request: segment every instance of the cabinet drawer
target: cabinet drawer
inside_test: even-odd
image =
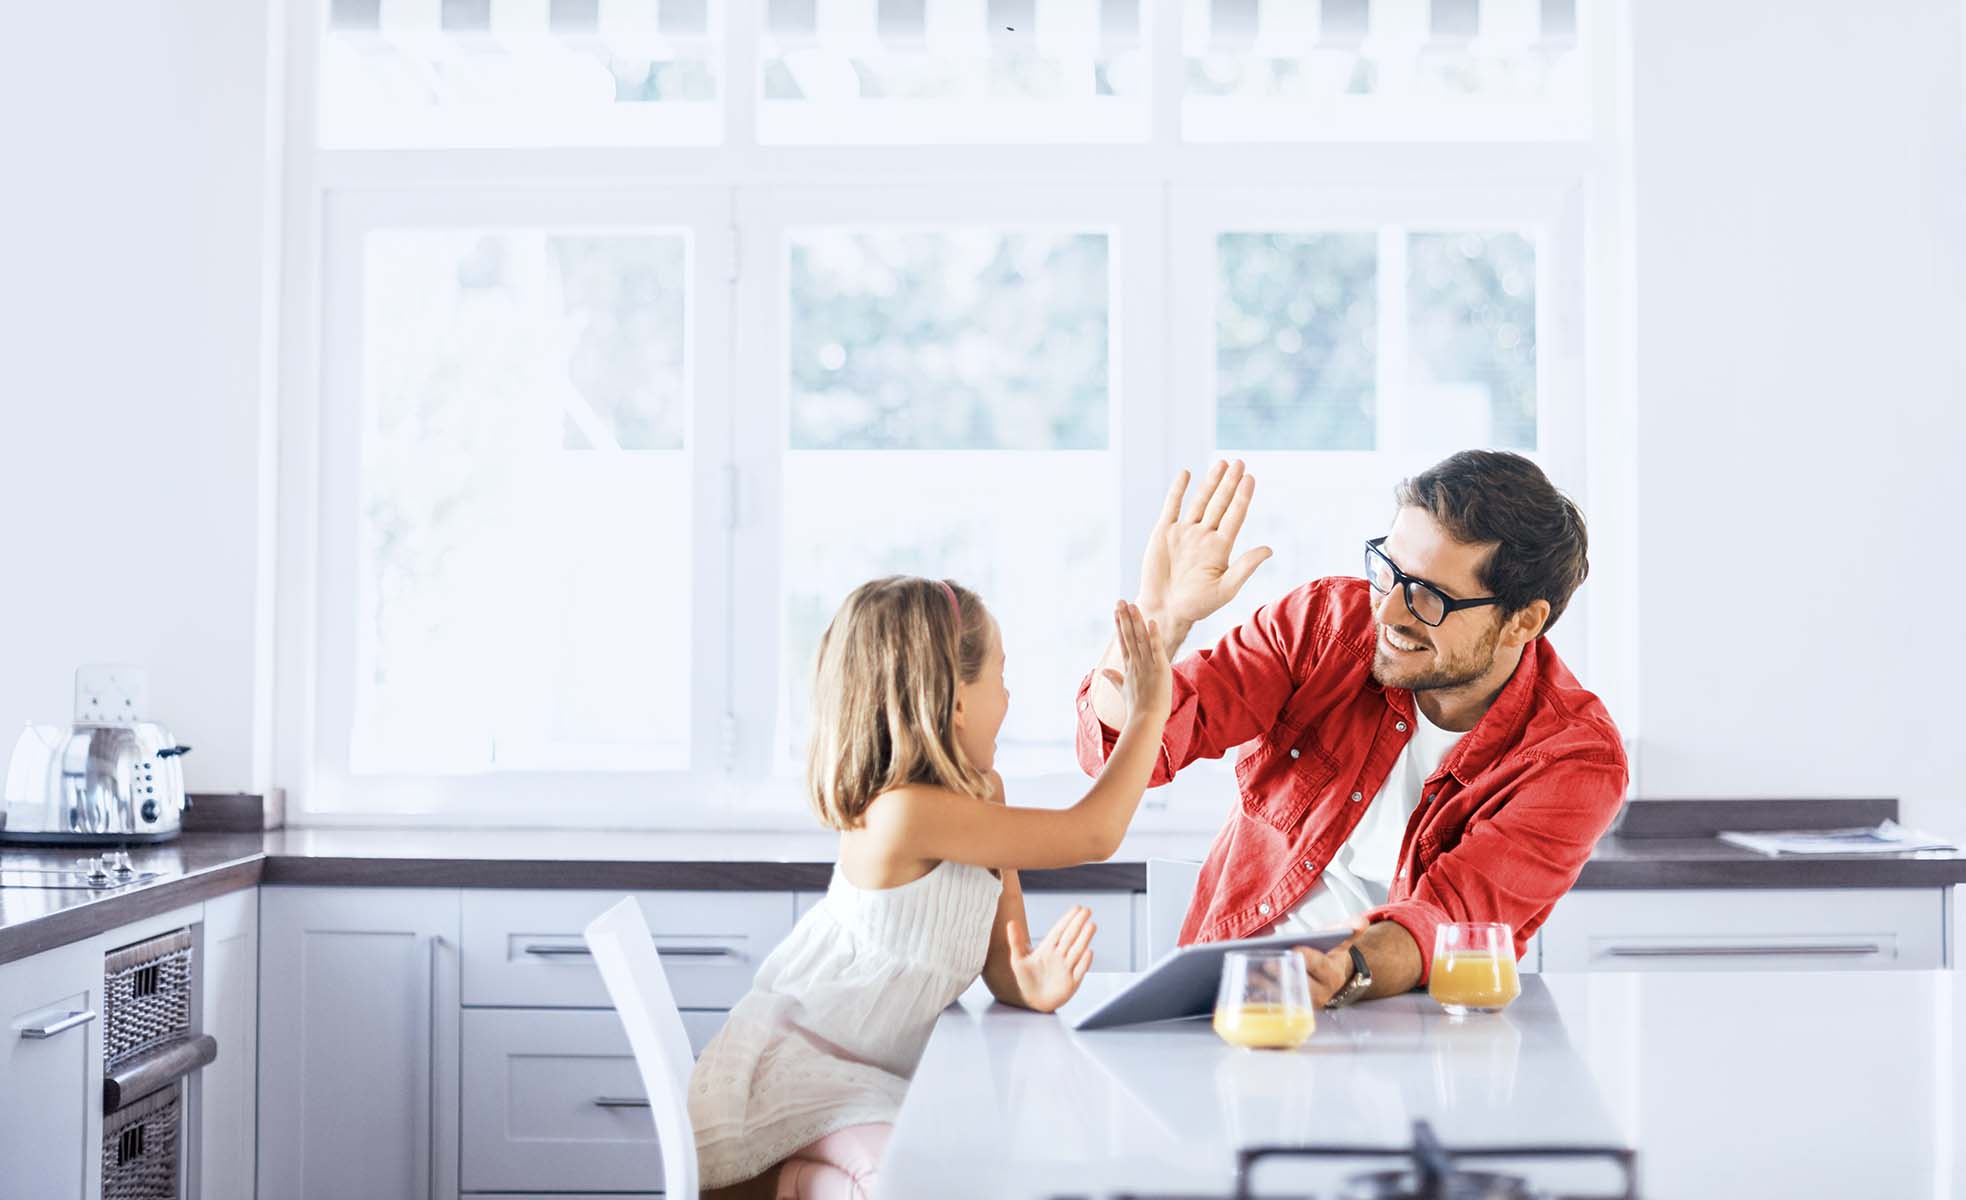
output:
[[[648,1108],[605,1105],[600,1100],[642,1100],[647,1097],[623,1028],[613,1011],[474,1009],[462,1013],[461,1185],[466,1192],[645,1192],[661,1189],[661,1166],[653,1120]],[[684,1012],[693,1052],[706,1044],[725,1019],[723,1012]]]
[[[1684,891],[1580,891],[1563,898],[1541,933],[1544,971],[1615,970],[1658,971],[1737,970],[1825,970],[1936,969],[1943,965],[1943,901],[1939,889],[1704,889]]]
[[[1078,893],[1025,891],[1024,898],[1029,937],[1034,944],[1042,940],[1051,927],[1073,904],[1090,908],[1096,929],[1092,945],[1094,961],[1091,970],[1103,972],[1127,972],[1146,965],[1134,962],[1133,901],[1131,892],[1090,892]]]
[[[465,891],[462,918],[463,963],[462,1002],[468,1006],[609,1008],[609,1000],[580,935],[586,924],[621,898],[619,891]],[[678,1004],[684,1008],[718,1009],[730,1007],[747,991],[761,961],[791,929],[795,904],[790,892],[649,892],[637,896],[663,958],[663,964]]]

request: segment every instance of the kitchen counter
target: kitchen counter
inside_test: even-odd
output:
[[[629,890],[823,891],[830,877],[837,836],[829,833],[726,833],[409,829],[300,829],[254,833],[185,833],[171,843],[130,848],[134,867],[164,875],[164,879],[100,892],[0,886],[0,964],[227,892],[263,884],[278,885],[620,889]],[[1143,889],[1148,858],[1186,856],[1194,852],[1194,836],[1145,834],[1129,837],[1109,862],[1019,874],[1030,891],[1130,891]],[[0,869],[63,868],[96,851],[90,847],[0,845]]]
[[[260,884],[664,890],[824,890],[837,842],[830,832],[707,832],[309,828],[247,833],[186,833],[173,842],[131,851],[137,868],[163,871],[166,879],[100,893],[0,887],[0,962],[7,962],[221,893]],[[1867,858],[1771,858],[1716,841],[1700,822],[1764,829],[1807,824],[1798,813],[1819,813],[1828,824],[1861,824],[1897,813],[1890,801],[1713,801],[1634,801],[1617,831],[1605,838],[1578,878],[1577,889],[1939,887],[1966,883],[1966,853],[1942,852]],[[1030,891],[1141,891],[1152,858],[1199,859],[1206,851],[1210,834],[1139,833],[1130,835],[1110,861],[1059,870],[1021,872]],[[0,868],[67,866],[90,852],[86,848],[0,845]]]
[[[1531,1143],[1606,1144],[1634,1149],[1644,1198],[1966,1196],[1958,1148],[1966,1145],[1966,993],[1948,972],[1526,975],[1523,995],[1504,1014],[1453,1021],[1420,992],[1319,1015],[1317,1033],[1295,1053],[1237,1051],[1217,1040],[1204,1020],[1079,1035],[1058,1018],[995,1005],[977,988],[941,1017],[902,1110],[882,1168],[887,1194],[1000,1199],[1131,1194],[1230,1196],[1239,1148],[1260,1144],[1408,1146],[1414,1119],[1428,1120],[1447,1147]],[[1336,1180],[1374,1165],[1356,1160],[1319,1169],[1303,1160],[1270,1160],[1251,1172],[1258,1195],[1336,1195]],[[1620,1181],[1614,1169],[1571,1167],[1560,1179],[1566,1188],[1599,1190]],[[1064,1015],[1096,1002],[1123,978],[1094,975]]]

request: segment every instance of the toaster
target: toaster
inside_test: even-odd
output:
[[[0,842],[129,844],[170,840],[180,832],[182,813],[188,805],[179,760],[191,747],[178,745],[167,729],[149,721],[124,724],[78,724],[65,731],[54,725],[28,725],[16,743],[7,770],[4,819],[0,819]]]

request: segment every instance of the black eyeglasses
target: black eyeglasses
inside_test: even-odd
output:
[[[1403,585],[1405,603],[1414,617],[1430,627],[1437,627],[1456,610],[1504,603],[1499,596],[1456,600],[1450,598],[1426,581],[1405,574],[1380,549],[1386,537],[1368,540],[1365,549],[1365,576],[1376,594],[1383,596],[1396,585]]]

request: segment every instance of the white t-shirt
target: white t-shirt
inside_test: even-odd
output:
[[[1387,901],[1407,822],[1420,800],[1423,785],[1463,735],[1434,725],[1416,706],[1414,732],[1393,766],[1380,791],[1369,801],[1366,812],[1303,899],[1265,932],[1307,932],[1341,926]]]

